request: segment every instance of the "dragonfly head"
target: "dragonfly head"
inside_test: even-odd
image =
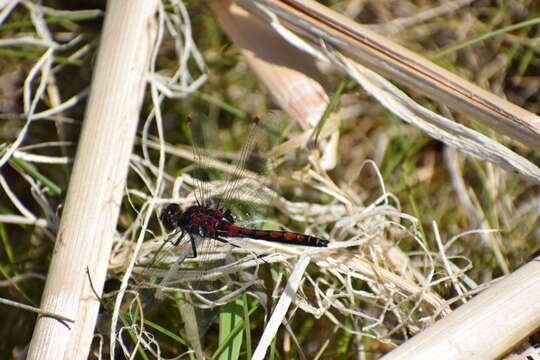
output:
[[[178,222],[181,217],[182,213],[180,207],[176,204],[170,204],[164,208],[161,212],[160,216],[160,220],[164,227],[169,231],[176,229],[179,225]]]

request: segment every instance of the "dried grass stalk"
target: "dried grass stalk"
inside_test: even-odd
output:
[[[63,315],[74,320],[69,326],[52,317],[39,317],[35,328],[28,355],[28,359],[86,359],[92,339],[99,305],[91,286],[100,293],[104,282],[128,167],[146,81],[146,75],[155,32],[152,20],[157,5],[156,1],[135,2],[127,1],[110,1],[108,5],[97,63],[93,79],[91,95],[88,104],[66,201],[41,306],[43,310]]]
[[[384,357],[383,360],[432,359],[450,359],[459,360],[499,358],[510,350],[524,338],[538,328],[540,321],[540,303],[538,299],[540,295],[540,258],[537,258],[499,282],[427,329],[417,335]]]

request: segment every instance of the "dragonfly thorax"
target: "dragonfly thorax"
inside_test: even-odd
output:
[[[177,204],[169,204],[162,212],[160,218],[163,224],[167,230],[179,229],[186,233],[198,235],[202,237],[215,237],[217,233],[223,228],[224,223],[234,224],[234,219],[229,210],[224,211],[220,209],[212,209],[203,205],[195,205],[188,208],[183,212]]]

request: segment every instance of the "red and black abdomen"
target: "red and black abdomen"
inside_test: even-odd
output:
[[[280,231],[262,230],[242,228],[230,223],[222,223],[224,232],[221,236],[240,237],[248,238],[256,240],[263,240],[295,245],[318,247],[326,247],[330,241],[318,238],[314,236],[286,231]]]

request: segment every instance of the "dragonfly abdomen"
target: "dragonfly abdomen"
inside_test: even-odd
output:
[[[286,231],[281,231],[263,230],[243,228],[233,224],[227,223],[224,227],[225,232],[222,236],[241,237],[257,240],[263,240],[276,242],[295,245],[318,247],[325,247],[328,245],[329,241],[318,238],[314,236],[303,234]]]

